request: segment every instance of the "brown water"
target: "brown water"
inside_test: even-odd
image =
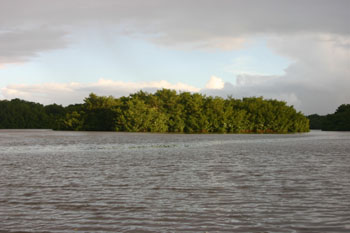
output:
[[[350,133],[324,132],[313,131],[307,134],[283,135],[202,135],[146,134],[90,132],[61,132],[33,130],[18,131],[2,131],[0,133],[0,232],[197,232],[350,232]]]

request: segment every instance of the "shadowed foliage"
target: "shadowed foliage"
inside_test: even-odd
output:
[[[310,128],[313,129],[320,129],[326,131],[350,131],[350,104],[342,104],[336,109],[335,113],[322,116],[315,114],[308,116],[308,117],[310,121]]]

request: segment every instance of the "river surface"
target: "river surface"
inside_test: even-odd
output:
[[[60,132],[40,130],[0,130],[0,232],[350,232],[350,133],[313,131],[305,134],[275,135],[219,135],[215,134],[203,135],[85,132]]]

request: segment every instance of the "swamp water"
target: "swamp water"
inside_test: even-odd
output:
[[[275,135],[219,135],[215,134],[203,135],[123,133],[101,132],[62,132],[39,130],[0,130],[0,232],[350,232],[350,132],[327,132],[315,131],[305,134]]]

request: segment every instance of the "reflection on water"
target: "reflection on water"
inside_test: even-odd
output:
[[[308,134],[280,135],[204,135],[146,134],[91,132],[60,132],[36,130],[12,131],[1,130],[0,135],[0,232],[22,231],[35,232],[181,232],[189,231],[200,232],[350,232],[350,133],[322,132],[314,131]]]

